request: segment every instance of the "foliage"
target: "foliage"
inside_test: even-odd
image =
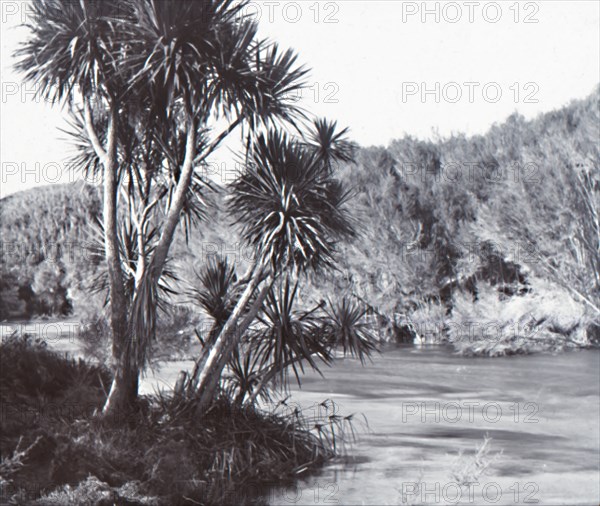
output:
[[[303,290],[304,302],[315,305],[333,293],[363,302],[383,329],[381,335],[393,340],[409,334],[400,322],[413,320],[416,327],[423,320],[443,329],[443,316],[452,311],[453,301],[465,291],[465,304],[469,304],[490,287],[501,297],[525,296],[531,289],[530,277],[547,281],[570,292],[570,297],[581,301],[581,295],[597,306],[598,292],[594,209],[598,208],[599,193],[597,144],[600,90],[589,97],[528,122],[516,114],[484,135],[468,138],[459,135],[430,144],[408,138],[394,142],[389,148],[366,148],[356,151],[356,164],[341,162],[334,165],[335,176],[354,192],[351,214],[357,224],[357,237],[349,243],[337,243],[336,271],[318,273]],[[36,244],[29,234],[37,234],[60,243],[86,240],[80,225],[90,219],[87,213],[98,207],[98,199],[90,199],[90,190],[76,187],[35,189],[1,200],[3,238],[15,242]],[[230,252],[229,259],[243,271],[254,258],[254,253],[242,248],[237,227],[217,231],[208,224],[199,224],[186,245],[184,233],[177,234],[173,250],[182,279],[193,279],[192,265],[202,265],[210,252]],[[25,272],[30,284],[39,263],[8,255],[6,264],[15,277]],[[226,191],[216,198],[208,222],[226,219]],[[88,267],[63,260],[69,280],[77,280]],[[16,306],[16,282],[6,277],[7,294],[2,303]],[[458,255],[445,260],[445,268],[436,267],[447,250],[443,242],[451,240]],[[71,220],[64,237],[61,222]],[[70,205],[68,213],[62,214],[63,205]],[[32,219],[30,214],[40,212],[39,218]],[[431,307],[431,318],[423,314]],[[68,285],[69,293],[74,292],[73,284]]]
[[[513,114],[503,125],[495,125],[484,135],[467,138],[461,135],[425,142],[408,137],[392,142],[388,148],[368,148],[360,151],[356,164],[340,167],[339,177],[356,190],[357,197],[353,212],[363,225],[359,237],[348,246],[342,245],[338,270],[330,276],[325,287],[321,276],[315,284],[317,292],[334,291],[367,302],[384,326],[391,326],[390,338],[404,336],[404,328],[395,324],[398,315],[418,319],[424,305],[444,305],[438,313],[452,313],[455,298],[464,292],[465,304],[476,303],[480,293],[492,288],[501,297],[524,297],[531,291],[530,278],[545,280],[569,292],[570,296],[597,314],[600,307],[600,286],[597,276],[599,245],[597,210],[600,206],[599,154],[597,140],[600,133],[600,87],[587,98],[529,121]],[[436,326],[443,329],[443,317]],[[498,311],[490,305],[493,315]]]
[[[86,290],[102,259],[90,249],[91,237],[87,228],[88,224],[97,218],[100,212],[100,202],[95,187],[80,183],[74,184],[49,186],[15,194],[0,200],[0,216],[2,243],[1,294],[4,305],[0,309],[0,320],[30,318],[39,315],[67,315],[80,302],[73,294]],[[88,294],[86,304],[90,302]]]
[[[545,350],[560,350],[565,348],[589,345],[592,339],[587,334],[589,326],[595,321],[593,312],[561,287],[543,280],[535,280],[532,291],[522,296],[510,297],[502,297],[494,290],[488,289],[480,293],[478,299],[475,303],[464,297],[457,297],[451,317],[445,320],[449,340],[461,353],[475,355],[499,356]]]
[[[450,477],[454,482],[460,486],[469,488],[473,483],[478,483],[482,476],[485,476],[489,471],[490,466],[501,457],[503,452],[492,452],[491,447],[492,438],[486,435],[481,443],[477,445],[473,455],[464,455],[463,451],[460,450],[453,463]]]
[[[350,236],[354,233],[346,205],[349,195],[340,182],[333,178],[329,165],[329,157],[346,156],[342,148],[324,146],[308,147],[282,133],[272,130],[265,135],[258,136],[250,152],[250,159],[248,167],[233,184],[229,204],[230,211],[243,227],[242,236],[246,241],[257,249],[259,255],[272,264],[274,269],[293,268],[303,270],[309,267],[315,269],[322,265],[332,266],[334,250],[334,240]],[[345,142],[340,134],[333,134],[325,142]]]
[[[0,470],[9,469],[10,487],[5,489],[15,501],[43,504],[70,499],[79,503],[88,503],[181,504],[186,500],[218,505],[229,501],[240,504],[256,501],[265,487],[277,481],[291,480],[301,473],[315,467],[341,451],[352,433],[352,416],[342,417],[329,402],[316,412],[305,412],[283,400],[261,411],[251,407],[240,407],[221,395],[201,421],[194,415],[193,402],[163,394],[147,398],[136,412],[116,413],[114,418],[97,418],[92,414],[102,407],[104,396],[103,387],[110,385],[110,375],[105,369],[59,356],[38,342],[13,336],[2,344],[0,357],[2,361],[0,398],[3,408],[9,410],[0,421],[2,431],[1,448],[3,458]],[[30,483],[39,483],[39,490],[31,491]]]
[[[366,317],[366,310],[354,301],[325,302],[313,307],[304,307],[300,299],[301,288],[298,280],[290,274],[276,281],[268,291],[261,311],[252,325],[241,335],[228,363],[229,368],[223,379],[224,387],[230,397],[242,405],[246,401],[251,404],[260,396],[266,399],[271,399],[277,387],[287,392],[290,370],[298,383],[306,365],[319,372],[319,363],[331,365],[335,350],[339,349],[344,355],[356,357],[364,362],[376,348],[376,341]],[[213,256],[198,274],[198,285],[192,292],[213,322],[207,337],[200,335],[205,348],[209,348],[214,336],[229,316],[240,289],[234,267],[224,259]]]

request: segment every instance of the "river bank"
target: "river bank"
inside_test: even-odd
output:
[[[293,387],[287,401],[288,411],[297,406],[307,413],[318,415],[322,401],[329,400],[330,409],[344,416],[353,414],[359,422],[365,414],[368,424],[357,423],[358,439],[343,458],[334,460],[311,478],[286,487],[275,487],[263,498],[272,504],[284,504],[297,497],[296,504],[315,504],[315,493],[322,505],[327,497],[342,504],[399,504],[446,503],[457,497],[457,503],[527,504],[535,498],[542,504],[598,504],[600,497],[598,484],[600,455],[600,351],[596,349],[491,358],[459,356],[450,346],[387,345],[365,368],[352,359],[339,360],[325,372],[325,378],[309,373],[303,379],[302,388]],[[171,389],[181,370],[190,370],[194,361],[168,361],[147,372],[141,383],[140,393],[148,395]],[[73,356],[81,356],[81,342],[58,336],[50,346]],[[491,438],[482,455],[476,456],[486,438]],[[470,474],[479,485],[464,485]],[[475,464],[478,459],[486,465],[483,470]],[[473,494],[479,494],[479,500],[470,500]]]
[[[278,405],[264,411],[241,406],[222,392],[205,412],[198,413],[196,399],[155,388],[153,395],[143,395],[125,412],[116,412],[108,416],[99,416],[112,380],[110,372],[104,366],[73,357],[81,354],[81,350],[73,349],[72,354],[53,349],[47,342],[34,337],[14,335],[3,339],[0,351],[0,433],[0,504],[91,504],[95,505],[124,504],[138,505],[203,504],[255,504],[259,491],[272,484],[290,482],[304,471],[316,468],[336,454],[325,432],[314,433],[312,420]],[[153,385],[147,377],[142,384]]]

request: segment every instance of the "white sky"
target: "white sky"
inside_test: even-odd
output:
[[[338,120],[341,125],[350,127],[353,139],[363,145],[387,145],[391,140],[408,134],[421,138],[431,137],[436,132],[445,137],[453,132],[483,133],[495,122],[501,122],[515,110],[528,117],[566,105],[570,100],[587,96],[600,81],[600,1],[580,1],[422,2],[345,0],[333,2],[297,1],[255,1],[246,12],[260,14],[261,34],[297,51],[301,62],[312,68],[309,80],[313,87],[304,94],[304,104],[315,114]],[[1,58],[2,83],[0,143],[2,170],[0,197],[28,187],[59,181],[58,170],[63,166],[70,147],[57,128],[65,125],[60,109],[32,100],[21,80],[12,70],[12,54],[28,32],[18,25],[27,14],[27,0],[0,0]],[[216,161],[230,163],[231,156],[228,150],[221,150]],[[433,92],[422,97],[423,87]],[[436,103],[436,82],[440,101]],[[499,90],[502,96],[493,103]]]

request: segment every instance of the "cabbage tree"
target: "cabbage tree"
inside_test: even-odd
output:
[[[202,175],[209,156],[237,128],[254,129],[263,124],[292,121],[301,114],[293,100],[307,71],[296,66],[296,55],[258,37],[256,23],[242,16],[246,2],[226,0],[37,0],[33,2],[29,36],[18,52],[18,66],[27,80],[36,84],[41,95],[54,103],[64,103],[72,115],[80,169],[101,175],[103,196],[102,237],[107,270],[109,324],[111,329],[114,380],[103,412],[109,414],[129,409],[136,400],[139,374],[146,362],[149,341],[155,332],[156,309],[166,285],[165,272],[169,251],[178,225],[202,218],[205,181]]]
[[[288,274],[298,274],[334,268],[336,243],[354,235],[354,228],[348,205],[349,193],[335,176],[335,163],[352,159],[353,145],[345,139],[346,130],[337,131],[336,124],[323,120],[316,122],[312,131],[299,138],[273,129],[257,135],[249,150],[245,169],[231,186],[228,205],[229,211],[242,228],[242,235],[247,245],[254,247],[255,259],[248,275],[241,280],[242,290],[225,321],[218,324],[217,334],[196,367],[189,386],[199,394],[198,410],[200,414],[209,407],[215,396],[224,367],[229,362],[241,339],[258,316],[277,279]],[[312,353],[305,353],[303,358],[310,361]],[[275,298],[270,305],[276,310],[278,306]]]

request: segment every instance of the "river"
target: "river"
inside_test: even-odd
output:
[[[311,372],[303,378],[302,388],[292,387],[290,403],[296,403],[308,411],[326,399],[333,401],[336,411],[342,415],[356,414],[358,438],[348,449],[345,457],[332,462],[315,475],[299,480],[297,486],[273,489],[265,499],[272,505],[359,504],[498,504],[570,504],[600,505],[600,350],[591,350],[499,358],[469,358],[458,356],[449,348],[441,346],[418,347],[400,345],[388,347],[363,367],[357,360],[343,359],[324,371],[325,378]],[[180,370],[191,367],[192,361],[168,362],[148,375],[141,384],[141,393],[172,386]],[[79,354],[76,340],[56,337],[50,344],[59,350]],[[484,438],[490,438],[478,458],[474,455],[484,442]],[[360,413],[367,417],[368,427],[360,423]]]
[[[355,360],[342,360],[325,372],[326,379],[311,373],[303,382],[302,389],[294,388],[291,400],[309,407],[327,398],[334,400],[341,414],[363,413],[368,417],[369,430],[362,433],[347,458],[326,466],[319,474],[301,482],[297,486],[271,491],[270,504],[542,504],[600,504],[600,352],[596,350],[499,358],[470,358],[458,356],[449,348],[397,346],[387,349],[364,368]],[[488,454],[479,460],[489,465],[474,483],[460,486],[453,474],[474,467],[476,450],[488,436]]]

